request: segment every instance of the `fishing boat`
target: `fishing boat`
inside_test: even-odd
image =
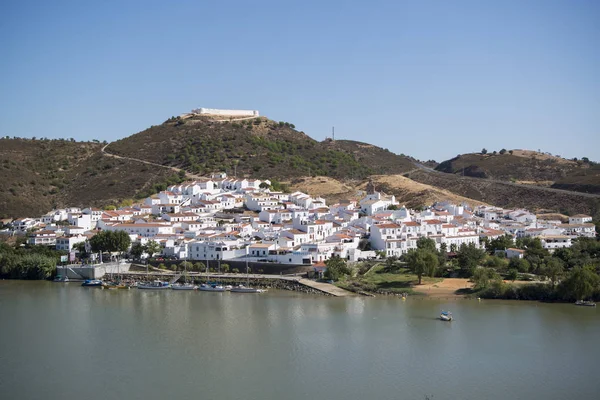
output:
[[[452,313],[448,311],[442,311],[440,314],[440,320],[445,321],[452,321],[453,317],[452,318]]]
[[[88,287],[101,287],[103,284],[104,283],[100,280],[96,279],[86,279],[82,284],[81,286]]]
[[[177,283],[172,285],[171,284],[171,289],[174,290],[196,290],[198,287],[190,283]]]
[[[575,302],[575,305],[580,306],[592,307],[596,307],[596,303],[589,301],[580,300]]]
[[[137,288],[140,289],[152,289],[156,290],[169,289],[170,287],[169,283],[167,282],[162,281],[158,280],[154,280],[154,281],[146,283],[138,283]]]
[[[243,285],[239,285],[230,289],[231,292],[238,293],[261,293],[266,292],[264,291],[266,290],[257,288],[247,287]]]
[[[214,284],[201,284],[198,288],[199,291],[219,292],[223,292],[226,290],[225,289],[222,285]]]
[[[128,290],[132,287],[129,285],[118,282],[108,282],[102,284],[102,288],[104,289],[115,290]]]

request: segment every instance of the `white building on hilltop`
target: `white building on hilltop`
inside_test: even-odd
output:
[[[203,115],[213,115],[224,116],[247,117],[259,117],[259,110],[243,110],[221,109],[201,108],[197,108],[192,110],[192,114]]]

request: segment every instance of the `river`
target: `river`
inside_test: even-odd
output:
[[[410,299],[403,301],[396,298],[333,298],[278,291],[258,295],[175,291],[112,291],[82,287],[75,283],[0,281],[0,398],[5,399],[353,399],[598,399],[600,386],[595,368],[600,357],[600,311],[568,304],[545,304],[532,302]],[[437,321],[441,309],[451,309],[456,320],[450,323]]]

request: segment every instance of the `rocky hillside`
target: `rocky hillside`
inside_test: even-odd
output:
[[[272,121],[263,117],[251,120],[235,122],[218,122],[206,117],[195,117],[186,119],[175,118],[124,139],[110,144],[106,151],[123,156],[146,160],[181,168],[198,175],[224,171],[231,175],[264,178],[286,179],[305,176],[325,176],[347,179],[363,179],[375,173],[402,173],[414,168],[410,159],[365,143],[346,141],[332,141],[318,142],[302,132],[297,132],[291,124]]]
[[[437,171],[464,176],[528,184],[533,184],[562,189],[592,193],[600,193],[600,165],[590,162],[586,159],[580,160],[568,160],[560,157],[537,152],[521,150],[512,150],[499,153],[490,153],[484,154],[478,153],[464,154],[443,162],[436,167]]]

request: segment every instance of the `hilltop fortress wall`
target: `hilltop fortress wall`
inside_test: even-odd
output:
[[[259,117],[259,111],[255,110],[236,110],[220,109],[202,108],[192,109],[192,114],[205,115],[215,115],[224,116],[247,117]]]

